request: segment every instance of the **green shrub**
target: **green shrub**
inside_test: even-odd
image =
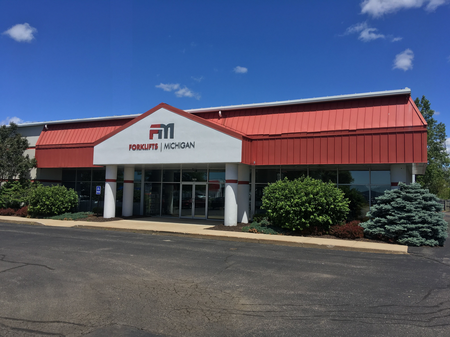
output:
[[[251,224],[242,228],[242,231],[247,232],[257,233],[270,234],[275,235],[280,234],[283,232],[280,228],[272,227],[270,222],[266,219],[268,218],[264,218],[259,222],[253,221]]]
[[[88,218],[88,217],[94,213],[91,212],[78,212],[74,213],[65,213],[58,215],[50,217],[49,216],[50,219],[59,220],[75,220]]]
[[[292,181],[286,178],[269,185],[264,189],[264,193],[262,199],[262,208],[267,210],[266,216],[273,224],[293,231],[298,230],[300,231],[310,227],[317,227],[318,229],[327,231],[331,225],[342,222],[346,217],[349,211],[349,200],[344,197],[344,193],[331,182],[326,183],[309,177],[303,177]]]
[[[28,213],[32,216],[41,216],[45,217],[62,214],[69,211],[78,205],[78,197],[76,193],[73,189],[68,189],[64,186],[45,186],[39,185],[36,189],[34,189],[30,195]]]
[[[402,244],[414,246],[426,245],[431,246],[443,245],[447,236],[447,231],[448,225],[441,214],[442,206],[434,194],[429,193],[428,189],[423,189],[419,183],[407,185],[399,182],[399,189],[395,190],[388,190],[382,195],[376,198],[376,203],[366,215],[371,219],[361,224],[367,237],[374,238],[387,239]]]

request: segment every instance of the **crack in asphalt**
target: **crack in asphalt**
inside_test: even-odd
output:
[[[9,260],[5,260],[6,256],[7,255],[1,254],[0,255],[0,261],[3,262],[17,264],[22,264],[19,266],[17,266],[6,269],[2,271],[0,271],[0,273],[3,273],[7,271],[28,266],[34,266],[43,267],[53,271],[56,269],[50,267],[46,265],[40,264],[31,263],[16,261]]]
[[[14,331],[27,332],[27,333],[44,335],[53,336],[65,336],[64,334],[47,332],[45,331],[30,329],[24,328],[20,328],[6,325],[2,323],[0,323],[0,326]]]

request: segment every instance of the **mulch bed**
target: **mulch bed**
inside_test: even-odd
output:
[[[242,228],[246,226],[249,226],[249,224],[244,224],[238,223],[237,226],[226,226],[222,224],[218,224],[213,227],[207,229],[209,230],[232,231],[238,232],[242,232]],[[313,234],[306,235],[298,232],[290,231],[287,230],[282,233],[281,233],[277,235],[298,236],[318,238],[339,239],[341,239],[335,236],[326,234],[327,235],[311,235]],[[361,241],[378,243],[382,243],[382,241],[377,240],[373,240],[366,238],[359,238],[355,239],[342,239],[344,240]],[[267,235],[269,234],[257,233],[263,235]]]

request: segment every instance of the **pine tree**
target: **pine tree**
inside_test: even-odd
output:
[[[422,188],[420,184],[416,183],[408,185],[399,182],[399,189],[395,190],[388,190],[382,195],[376,198],[376,203],[366,215],[371,219],[364,223],[360,224],[364,229],[365,236],[372,238],[376,238],[383,237],[388,238],[398,243],[413,246],[419,246],[423,245],[434,246],[438,245],[443,246],[446,238],[448,225],[441,214],[442,206],[439,202],[438,198],[427,190]]]

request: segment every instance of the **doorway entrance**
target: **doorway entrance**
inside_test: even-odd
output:
[[[180,217],[191,218],[206,218],[207,200],[207,187],[206,183],[182,183],[181,198]]]

